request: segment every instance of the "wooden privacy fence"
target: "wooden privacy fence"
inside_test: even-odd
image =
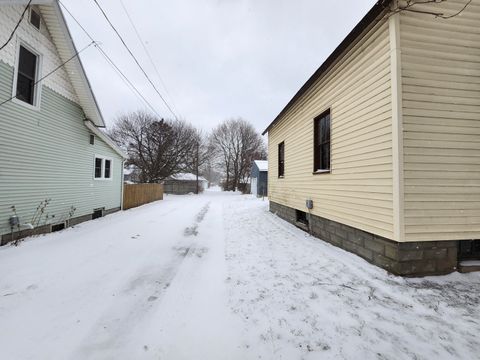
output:
[[[163,184],[124,184],[123,209],[126,210],[132,208],[155,201],[163,199]]]

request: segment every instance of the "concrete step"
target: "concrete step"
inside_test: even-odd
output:
[[[473,272],[480,271],[480,260],[464,260],[459,262],[458,271],[461,273],[468,273]]]

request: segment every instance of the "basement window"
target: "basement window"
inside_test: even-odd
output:
[[[40,30],[41,22],[41,18],[39,13],[32,8],[30,10],[30,18],[29,20],[32,25],[39,30]]]
[[[55,224],[51,226],[51,232],[55,232],[60,231],[65,229],[65,223],[58,223],[60,224]]]
[[[94,209],[92,216],[92,219],[95,219],[103,217],[104,212],[104,208]]]
[[[112,159],[97,155],[95,156],[94,167],[94,179],[97,180],[111,180],[112,176]]]
[[[308,220],[306,212],[300,211],[301,210],[296,210],[296,220],[297,222],[308,226]]]
[[[16,77],[15,90],[14,92],[16,99],[31,105],[35,106],[37,89],[36,85],[38,69],[38,55],[35,54],[22,45],[20,45],[18,52],[18,59]]]
[[[459,250],[458,252],[459,260],[479,260],[480,258],[480,240],[464,240],[459,242]]]

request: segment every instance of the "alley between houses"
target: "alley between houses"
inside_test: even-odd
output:
[[[199,196],[167,196],[165,200],[85,223],[60,232],[25,240],[18,247],[8,246],[0,248],[0,350],[2,359],[303,359],[449,359],[479,359],[480,339],[480,274],[454,274],[437,278],[407,279],[393,276],[355,256],[312,237],[268,212],[268,201],[238,194],[211,191]]]

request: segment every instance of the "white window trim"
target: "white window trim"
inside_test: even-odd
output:
[[[103,155],[99,155],[95,154],[93,160],[93,179],[97,181],[112,181],[113,175],[113,159],[109,157],[107,157]],[[98,158],[102,160],[101,167],[101,177],[95,177],[95,171],[96,159]],[[109,178],[105,178],[105,163],[106,159],[110,161],[110,176]]]
[[[34,88],[34,103],[33,105],[23,101],[16,98],[18,72],[19,64],[20,46],[22,46],[32,53],[37,56],[36,72],[35,77],[35,82],[37,82],[42,76],[41,72],[43,60],[43,55],[23,40],[17,37],[15,61],[14,76],[12,90],[12,102],[28,108],[32,110],[40,110],[41,97],[42,83],[41,81],[36,84]]]
[[[40,14],[37,10],[30,7],[28,17],[28,23],[36,30],[40,32],[42,28],[42,18]],[[34,12],[40,16],[40,23],[39,28],[38,28],[31,23],[31,13]]]

